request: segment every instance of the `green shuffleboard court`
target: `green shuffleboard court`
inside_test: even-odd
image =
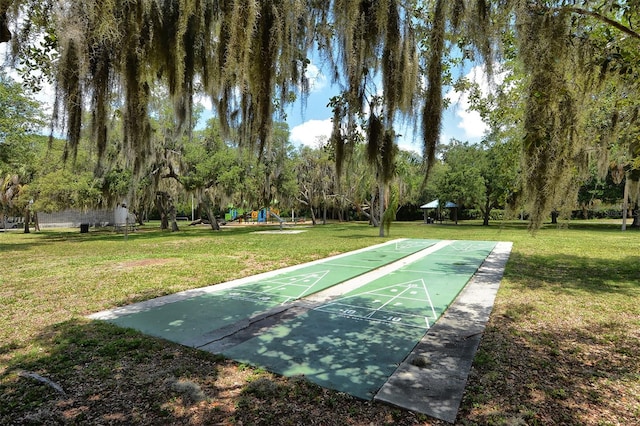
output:
[[[89,318],[103,320],[182,344],[215,353],[286,376],[302,375],[311,382],[364,399],[382,401],[451,422],[455,420],[473,358],[493,304],[512,243],[501,242],[400,239],[320,260],[204,288],[196,289],[94,314]]]
[[[261,366],[271,371],[285,376],[302,375],[312,382],[365,399],[372,399],[380,388],[462,290],[495,246],[495,242],[456,241],[388,274],[372,281],[295,317],[274,326],[259,335],[223,351],[223,355],[238,361]]]
[[[147,334],[159,337],[185,345],[197,347],[208,343],[212,333],[252,317],[275,307],[287,304],[399,260],[434,245],[438,240],[398,240],[293,268],[288,268],[286,272],[280,273],[221,290],[216,290],[214,286],[206,291],[194,292],[193,296],[162,304],[141,304],[137,307],[96,314],[93,318],[104,319],[120,326],[136,329]]]

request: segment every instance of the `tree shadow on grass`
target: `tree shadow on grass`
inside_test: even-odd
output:
[[[243,235],[247,235],[259,230],[276,229],[280,229],[276,226],[243,226],[224,228],[220,231],[215,231],[211,229],[209,225],[205,226],[191,227],[187,225],[181,224],[180,230],[175,232],[160,229],[158,226],[143,226],[139,227],[134,231],[129,231],[126,235],[127,239],[150,240],[158,239],[175,238],[177,237],[182,239],[199,238],[206,236],[221,238]],[[81,233],[77,230],[73,229],[47,229],[38,233],[44,241],[119,241],[125,238],[124,232],[115,232],[112,228],[106,227],[104,228],[90,228],[88,233]]]
[[[44,244],[36,240],[31,240],[28,242],[20,242],[4,243],[0,242],[0,253],[6,253],[10,251],[26,251],[31,250],[36,247],[42,246]]]
[[[505,272],[505,278],[522,283],[526,288],[532,289],[549,286],[553,291],[568,293],[576,291],[597,294],[616,293],[627,294],[637,296],[637,289],[640,284],[638,265],[640,261],[640,256],[629,256],[618,259],[602,259],[561,254],[552,256],[532,255],[524,255],[517,252],[513,252]]]
[[[217,396],[226,392],[217,381],[218,376],[228,362],[219,357],[142,335],[132,330],[116,327],[106,323],[72,320],[45,328],[35,341],[38,351],[22,352],[13,356],[6,368],[0,375],[0,424],[189,424],[192,407],[201,402],[198,395]],[[229,414],[223,409],[211,406],[198,411],[213,422],[222,421]],[[62,387],[63,393],[44,382],[27,376],[23,372],[34,373]]]
[[[640,411],[640,375],[639,366],[640,340],[630,334],[627,328],[601,324],[590,327],[568,327],[527,330],[506,316],[495,316],[484,334],[465,393],[460,416],[475,424],[634,424]]]
[[[635,424],[640,413],[640,337],[638,333],[640,306],[635,302],[640,292],[637,268],[638,258],[633,256],[617,259],[607,259],[572,255],[528,256],[513,251],[504,276],[510,288],[498,302],[482,341],[467,388],[461,415],[473,423],[484,424]]]
[[[284,421],[293,424],[376,424],[380,423],[404,425],[415,424],[416,415],[383,405],[362,402],[344,394],[323,389],[304,380],[277,377],[262,370],[253,369],[212,354],[143,335],[135,331],[96,321],[72,320],[45,328],[33,343],[39,349],[27,352],[26,348],[6,348],[7,351],[17,350],[0,374],[0,424],[114,424],[131,425],[244,424],[265,425],[280,424]],[[34,373],[51,381],[63,389],[63,394],[42,381],[26,376],[20,372]]]

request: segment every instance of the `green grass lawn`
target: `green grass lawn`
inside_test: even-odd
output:
[[[0,424],[283,424],[309,424],[440,424],[433,419],[319,388],[300,379],[287,379],[221,358],[100,322],[89,322],[84,316],[98,311],[184,290],[213,284],[380,243],[377,230],[359,222],[302,228],[307,232],[296,234],[255,234],[255,226],[230,227],[216,233],[207,227],[184,227],[177,233],[162,232],[152,223],[127,236],[106,231],[50,230],[28,234],[15,231],[0,233],[1,270],[0,281]],[[637,424],[640,413],[640,232],[621,232],[618,223],[572,222],[568,228],[545,227],[532,237],[523,222],[503,222],[485,228],[474,222],[455,225],[393,224],[391,237],[512,241],[514,245],[492,315],[477,354],[458,419],[460,424]],[[62,387],[64,394],[24,373],[37,373]]]

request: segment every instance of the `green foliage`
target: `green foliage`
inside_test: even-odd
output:
[[[34,211],[50,212],[63,210],[69,208],[75,208],[84,210],[100,205],[102,198],[102,190],[98,185],[91,172],[85,172],[81,174],[76,173],[67,169],[60,169],[39,177],[29,188],[31,194],[35,201],[33,207]]]
[[[336,198],[330,197],[335,193],[337,184],[336,175],[332,164],[329,158],[329,153],[323,149],[313,149],[304,145],[300,149],[296,159],[295,172],[297,179],[298,193],[296,198],[302,208],[310,213],[313,222],[315,223],[315,210],[328,205]]]
[[[517,151],[513,149],[514,142],[476,145],[451,141],[443,153],[443,162],[444,170],[434,178],[434,182],[438,196],[441,201],[453,201],[461,207],[476,208],[482,213],[485,225],[487,226],[493,209],[503,207],[517,190],[518,176]]]
[[[20,216],[28,205],[31,197],[27,190],[37,172],[37,156],[46,144],[42,137],[37,137],[36,133],[44,124],[44,119],[37,103],[29,96],[25,94],[23,88],[4,73],[0,71],[0,211],[2,215],[1,220],[8,215]]]
[[[53,1],[13,0],[28,18],[17,40],[16,54],[25,60],[27,69],[42,66],[46,76],[52,74],[58,88],[57,118],[64,118],[70,152],[75,155],[83,128],[83,104],[92,104],[92,136],[100,159],[109,151],[109,120],[117,116],[122,127],[122,149],[135,179],[144,179],[158,165],[155,157],[168,146],[157,144],[153,119],[153,93],[159,87],[167,91],[175,120],[172,138],[178,141],[193,129],[193,95],[203,91],[214,98],[223,135],[233,135],[241,146],[256,147],[259,158],[272,142],[275,115],[299,92],[304,98],[309,86],[305,76],[310,49],[318,47],[342,93],[330,101],[334,110],[334,129],[331,140],[339,173],[358,140],[357,127],[373,116],[381,125],[367,141],[384,182],[390,182],[394,164],[395,126],[400,119],[421,122],[424,160],[430,165],[434,164],[444,105],[443,87],[452,82],[452,67],[470,60],[483,59],[490,75],[497,59],[518,71],[514,78],[524,95],[515,105],[523,113],[514,123],[522,133],[522,180],[534,230],[551,209],[572,206],[590,154],[598,153],[603,171],[607,153],[627,151],[629,159],[615,158],[616,166],[638,169],[638,56],[640,15],[635,0],[570,2],[484,1],[351,1],[307,2],[303,0],[202,2],[190,1],[120,0],[71,2],[59,10]],[[609,116],[609,122],[585,118],[604,95],[611,102],[600,118]],[[262,199],[271,199],[274,191],[263,187]],[[601,91],[609,85],[608,96]]]
[[[269,145],[265,147],[259,161],[256,161],[255,151],[246,147],[237,147],[225,142],[220,131],[219,121],[211,118],[205,130],[196,132],[191,140],[184,144],[183,171],[179,180],[186,190],[196,194],[200,200],[207,200],[221,209],[228,204],[251,209],[270,205],[277,202],[289,207],[297,192],[288,128],[284,124],[276,123],[273,128],[274,134],[270,139]]]
[[[107,194],[110,199],[117,198],[125,198],[130,191],[132,183],[132,175],[130,170],[115,168],[116,169],[109,170],[104,177],[103,182],[103,192]]]
[[[485,183],[482,173],[482,169],[486,168],[487,160],[486,153],[480,146],[452,141],[447,147],[443,155],[443,161],[446,168],[439,182],[436,182],[441,202],[451,201],[461,206],[475,206],[481,204],[483,199]]]
[[[423,185],[424,181],[422,159],[417,153],[409,151],[400,150],[396,158],[396,163],[395,167],[397,176],[392,185],[397,185],[398,189],[398,203],[399,207],[406,205],[420,205],[431,200],[432,198],[429,192],[433,186],[433,177],[438,173],[434,170],[440,166],[436,164],[432,172],[432,179],[430,179],[426,186]]]
[[[395,185],[391,185],[390,187],[388,205],[384,212],[382,220],[385,231],[385,235],[388,237],[390,234],[390,228],[392,223],[395,219],[398,208],[399,200],[399,188]]]
[[[34,145],[33,136],[44,127],[44,118],[37,102],[25,93],[23,88],[4,73],[0,71],[0,176],[9,173],[18,173],[23,174],[32,167]]]

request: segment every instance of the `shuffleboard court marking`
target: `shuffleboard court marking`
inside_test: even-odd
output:
[[[135,306],[133,313],[187,299],[203,300],[197,296],[208,295],[231,303],[202,306],[209,312],[197,307],[197,316],[207,322],[224,315],[235,315],[237,323],[211,324],[205,333],[194,340],[187,340],[188,345],[246,362],[264,366],[273,371],[286,375],[305,374],[310,381],[366,399],[372,398],[448,420],[447,415],[412,404],[433,395],[414,395],[415,385],[432,389],[443,388],[441,382],[436,386],[412,379],[413,371],[406,382],[394,381],[395,387],[381,388],[381,382],[388,381],[399,363],[398,355],[409,353],[422,336],[431,336],[434,325],[430,318],[442,314],[450,302],[441,307],[442,275],[455,275],[455,285],[471,270],[487,263],[480,252],[491,249],[486,243],[422,240],[393,240],[379,245],[292,267],[205,288],[165,297]],[[318,278],[318,271],[285,277],[280,276],[314,265],[328,267],[330,262],[358,253],[364,254],[358,261],[365,262],[373,257],[366,251],[379,248],[378,253],[396,253],[406,250],[407,256],[387,255],[395,260],[379,257],[384,266],[305,296],[308,289],[303,286],[291,287],[302,294],[298,301],[282,304],[286,297],[279,293],[286,288],[287,280],[311,282]],[[256,303],[250,309],[262,307],[255,317],[247,317],[242,303],[251,297]],[[92,319],[109,320],[123,313],[122,307],[117,312],[107,311],[92,315]],[[423,286],[424,291],[420,309],[431,310],[426,314],[416,314],[414,297]],[[414,268],[418,272],[412,272],[407,266],[422,258],[432,259],[427,268]],[[406,277],[399,283],[390,286],[376,280],[388,274],[397,278]],[[333,304],[334,309],[352,308],[351,316],[314,308],[323,305],[327,308]],[[466,259],[462,268],[449,268],[449,273],[443,273],[444,266],[456,263],[455,259]],[[444,404],[454,416],[458,406],[449,402],[448,396],[443,396]],[[375,306],[369,306],[356,297],[355,290],[368,297]],[[252,326],[259,315],[266,320],[257,329]],[[258,351],[251,351],[254,337],[258,339]],[[242,333],[232,329],[241,322],[245,328]],[[410,280],[413,274],[422,274],[422,281]],[[169,324],[183,325],[183,319],[174,319]],[[335,303],[339,297],[344,298],[342,307]],[[411,393],[401,396],[398,387]],[[468,308],[475,313],[476,305],[471,303]],[[228,296],[238,289],[245,293]],[[266,301],[280,303],[279,309]],[[474,298],[486,293],[481,289]],[[167,336],[158,336],[184,344]],[[493,278],[495,291],[499,285]],[[234,302],[233,297],[244,298]],[[448,312],[444,320],[453,315]],[[405,398],[413,401],[407,405]],[[428,270],[433,266],[440,270]]]
[[[312,294],[335,285],[335,277],[329,275],[341,271],[374,271],[382,267],[395,264],[399,260],[407,256],[398,256],[405,253],[424,256],[423,251],[433,246],[441,247],[442,243],[431,240],[401,240],[375,250],[371,250],[355,253],[351,256],[338,259],[338,261],[330,259],[320,264],[325,270],[293,276],[285,274],[278,275],[273,278],[236,287],[232,295],[245,300],[254,300],[263,302],[271,299],[272,295],[277,294],[275,298],[282,297],[281,304],[285,304]],[[361,276],[360,272],[347,274],[354,277]],[[303,288],[301,292],[295,292],[295,287]],[[270,283],[278,284],[277,288],[271,288]],[[331,282],[321,283],[326,278]],[[348,263],[339,262],[349,259]],[[228,291],[224,297],[230,297]]]
[[[458,296],[447,312],[425,335],[379,390],[374,399],[380,401],[434,417],[451,423],[455,423],[475,354],[492,309],[512,246],[510,242],[498,242],[482,264],[478,271]],[[418,358],[430,360],[427,365],[413,363]]]
[[[224,293],[223,297],[252,301],[269,301],[273,298],[283,298],[281,304],[285,304],[289,302],[303,297],[312,290],[314,286],[320,282],[330,271],[326,270],[317,272],[277,278],[260,282],[261,291],[253,291],[240,288],[231,290],[228,292]],[[297,291],[292,295],[288,296],[286,292],[293,289]]]
[[[327,263],[327,266],[332,266],[342,268],[350,268],[366,270],[371,269],[371,267],[370,266],[362,265],[345,264],[337,263]]]
[[[248,364],[261,366],[270,371],[287,376],[302,374],[312,382],[365,399],[372,399],[420,340],[439,320],[494,248],[496,243],[483,244],[449,241],[404,265],[376,278],[360,284],[356,288],[302,311],[297,315],[248,334],[243,338],[217,341],[202,348]],[[428,277],[430,268],[455,272],[450,278],[432,280]],[[465,254],[464,267],[451,265],[462,257],[442,256],[443,252]],[[412,273],[405,271],[411,268],[422,272]],[[457,243],[459,251],[452,248]]]
[[[426,248],[401,259],[397,261],[342,283],[306,297],[305,300],[314,303],[319,303],[328,302],[355,290],[370,282],[378,279],[414,263],[415,261],[436,253],[454,242],[453,240],[442,240]]]
[[[474,243],[476,242],[464,242],[466,243],[450,245],[450,248],[455,251],[466,252],[482,249],[486,248],[487,244],[482,242]],[[491,243],[492,246],[496,244],[492,243]]]
[[[406,240],[397,241],[395,245],[396,246],[396,250],[413,249],[417,247],[424,247],[424,240],[404,239]]]
[[[453,240],[441,240],[417,252],[381,267],[370,271],[318,292],[309,295],[290,304],[271,309],[249,320],[238,323],[209,332],[202,336],[199,342],[192,346],[214,353],[220,353],[262,333],[267,332],[268,328],[281,321],[277,318],[292,318],[336,299],[369,283],[396,271],[451,244]],[[414,321],[420,328],[424,328],[424,320],[422,316],[410,314],[406,316],[420,318]],[[423,241],[419,246],[423,246]]]
[[[401,240],[395,240],[382,244],[309,263],[296,268],[287,268],[277,273],[256,277],[230,285],[197,291],[171,298],[162,298],[144,303],[92,315],[91,319],[102,319],[123,327],[131,328],[187,346],[199,347],[230,333],[234,330],[244,328],[276,311],[280,311],[302,297],[322,291],[404,258],[438,244],[437,240],[416,240],[411,244],[396,246]],[[326,264],[342,258],[344,263],[367,264],[367,269],[348,267],[333,267]],[[304,286],[285,285],[293,283]]]
[[[330,303],[316,307],[314,310],[336,314],[356,320],[367,320],[375,322],[386,322],[397,326],[418,327],[424,328],[425,332],[438,317],[428,289],[424,280],[420,279],[404,283],[398,283],[370,291],[363,291],[340,298]],[[425,308],[429,310],[432,316],[418,315],[415,311],[423,311]],[[413,322],[406,321],[406,319],[419,319],[419,321]]]
[[[398,244],[406,240],[406,238],[402,238],[351,251],[305,263],[266,272],[204,287],[182,291],[177,293],[164,296],[102,311],[90,315],[86,318],[97,320],[113,320],[123,316],[139,313],[165,305],[209,294],[215,294],[233,288],[247,284],[251,284],[280,275],[317,265],[333,261],[372,250],[383,250],[390,246],[397,247]],[[437,240],[420,240],[425,247],[429,247],[429,242],[435,243]]]

